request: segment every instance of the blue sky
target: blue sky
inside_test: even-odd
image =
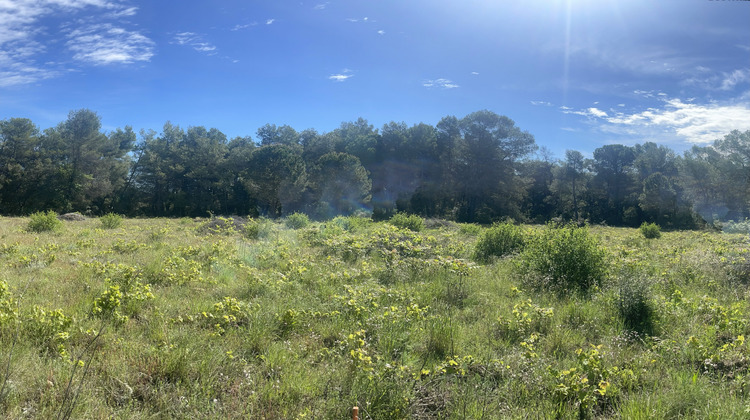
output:
[[[632,144],[654,141],[681,151],[695,144],[706,144],[734,129],[750,130],[750,1],[668,0],[539,0],[521,1],[367,0],[181,1],[75,0],[0,0],[0,119],[25,116],[44,129],[65,120],[71,109],[90,108],[101,116],[105,131],[125,126],[159,131],[166,121],[183,126],[217,127],[230,137],[252,135],[265,123],[328,131],[363,116],[377,128],[390,121],[436,124],[443,117],[487,109],[509,117],[560,158],[568,148],[589,154],[600,145],[612,143]]]

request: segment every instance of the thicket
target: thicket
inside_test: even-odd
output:
[[[590,235],[587,227],[580,227],[571,224],[560,226],[553,224],[548,224],[543,230],[530,238],[519,257],[518,264],[519,269],[524,277],[525,283],[534,288],[542,290],[548,290],[561,294],[577,292],[586,294],[593,288],[600,287],[608,271],[608,254],[595,237]]]
[[[500,257],[516,253],[521,251],[526,241],[525,234],[522,227],[506,222],[507,223],[494,224],[489,228],[482,231],[476,244],[472,255],[474,260],[483,263],[489,262],[494,257]]]
[[[399,213],[485,225],[508,219],[544,223],[555,218],[574,222],[636,227],[645,222],[653,222],[666,229],[701,227],[705,222],[716,227],[729,220],[741,221],[750,217],[750,191],[747,183],[727,181],[749,179],[748,168],[742,163],[750,141],[750,132],[733,131],[710,145],[693,148],[679,156],[667,147],[649,142],[632,146],[606,145],[594,150],[592,159],[585,159],[580,152],[569,150],[559,160],[534,158],[535,137],[515,125],[511,119],[486,110],[474,112],[462,118],[444,117],[434,126],[422,123],[413,126],[392,122],[377,129],[361,118],[326,133],[268,124],[258,129],[255,138],[248,136],[229,139],[218,129],[194,126],[184,129],[166,122],[160,133],[147,130],[138,135],[130,126],[103,133],[99,115],[88,109],[73,111],[58,126],[42,131],[26,118],[0,120],[0,214],[24,216],[38,211],[79,212],[89,217],[111,213],[131,216],[206,217],[214,215],[280,218],[299,212],[317,220],[367,213],[375,220],[386,220]]]
[[[361,416],[380,419],[426,418],[745,418],[749,402],[746,360],[750,360],[748,284],[735,276],[750,254],[746,234],[667,230],[658,241],[646,240],[637,228],[568,225],[484,227],[431,221],[419,232],[355,216],[341,216],[294,230],[282,220],[214,217],[210,219],[124,219],[116,231],[103,230],[97,218],[63,222],[65,234],[40,234],[26,230],[27,218],[0,218],[0,418],[350,418],[352,406],[358,405]],[[525,244],[519,252],[478,264],[471,262],[480,240],[509,227],[520,228]]]

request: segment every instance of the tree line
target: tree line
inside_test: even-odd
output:
[[[167,122],[160,133],[143,129],[138,134],[130,127],[103,133],[99,115],[86,109],[71,111],[66,121],[42,132],[30,119],[12,118],[0,121],[0,214],[23,215],[42,210],[102,214],[112,212],[132,216],[202,217],[212,214],[262,215],[275,218],[298,211],[320,219],[366,211],[383,219],[399,211],[466,222],[488,223],[507,218],[540,223],[555,218],[634,227],[645,221],[676,228],[688,228],[717,220],[742,220],[750,216],[750,132],[733,131],[710,145],[694,146],[680,156],[666,146],[650,142],[628,146],[615,143],[597,148],[589,160],[579,151],[567,150],[564,159],[554,159],[546,150],[538,148],[532,135],[516,126],[512,119],[484,110],[460,118],[445,116],[436,125],[389,122],[378,130],[361,118],[325,133],[268,124],[257,130],[256,140],[248,136],[229,139],[219,129],[194,126],[184,129]]]

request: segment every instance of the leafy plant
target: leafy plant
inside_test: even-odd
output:
[[[650,223],[644,222],[639,229],[641,233],[645,238],[650,239],[655,239],[661,237],[661,231],[660,226],[654,223]]]
[[[649,300],[650,292],[648,285],[645,280],[627,279],[620,284],[617,303],[618,312],[626,328],[632,331],[643,334],[651,334],[653,331],[653,320],[655,312]]]
[[[272,228],[271,224],[269,220],[262,218],[257,219],[249,219],[245,225],[243,233],[246,238],[256,240],[265,238],[269,236],[271,232]]]
[[[408,215],[405,213],[397,213],[390,218],[389,223],[397,227],[404,229],[408,229],[412,231],[419,232],[424,229],[424,219],[417,215]]]
[[[536,288],[554,291],[560,294],[565,294],[573,291],[586,292],[593,287],[599,287],[607,271],[607,254],[596,239],[589,234],[588,228],[569,225],[558,227],[549,224],[545,230],[531,239],[520,256],[518,266],[524,275],[524,280],[532,286]]]
[[[305,214],[296,212],[286,217],[285,224],[288,228],[297,230],[308,226],[310,222],[309,217]]]
[[[60,229],[63,223],[58,219],[57,215],[54,211],[50,210],[46,212],[38,212],[31,214],[26,229],[27,231],[37,233],[55,231]]]
[[[99,220],[103,229],[113,229],[117,228],[121,226],[123,221],[123,217],[117,214],[112,213],[108,213],[108,214],[101,216]]]
[[[482,232],[474,249],[473,260],[484,263],[488,262],[494,257],[500,257],[520,251],[523,247],[525,243],[522,227],[509,223],[496,224]]]

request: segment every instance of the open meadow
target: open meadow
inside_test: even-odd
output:
[[[744,338],[750,331],[750,267],[748,235],[707,231],[672,231],[647,240],[648,230],[605,227],[475,225],[402,217],[390,223],[344,216],[319,224],[297,214],[277,221],[262,219],[123,219],[113,216],[35,225],[29,218],[0,218],[0,418],[144,419],[159,418],[347,419],[356,404],[363,419],[554,418],[748,418],[750,414],[750,345]]]

